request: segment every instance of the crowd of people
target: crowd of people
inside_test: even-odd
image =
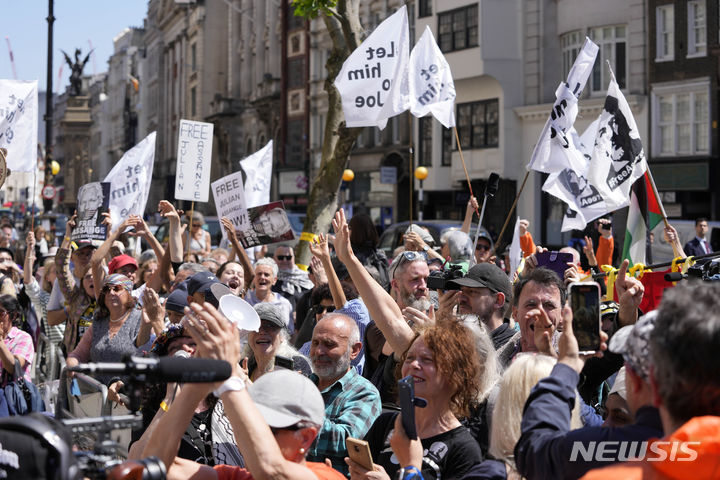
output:
[[[0,248],[0,353],[3,385],[9,383],[19,367],[27,381],[49,381],[56,365],[123,361],[128,356],[209,358],[230,362],[232,377],[216,384],[147,383],[142,398],[143,427],[133,431],[128,458],[158,457],[167,468],[167,478],[409,479],[720,478],[720,284],[685,280],[666,290],[657,309],[642,312],[644,284],[628,272],[628,261],[620,262],[612,282],[597,274],[614,261],[614,241],[609,220],[599,219],[577,246],[561,249],[573,258],[558,273],[541,262],[546,249],[534,243],[527,220],[520,221],[521,267],[513,273],[488,233],[474,243],[469,230],[478,203],[471,199],[463,226],[438,238],[412,224],[389,259],[378,247],[378,236],[370,217],[361,213],[348,219],[340,209],[332,220],[332,233],[318,233],[311,245],[312,260],[307,271],[297,266],[293,247],[281,243],[272,250],[242,248],[229,219],[222,219],[226,241],[215,247],[199,213],[186,216],[167,200],[157,206],[170,225],[167,244],[159,243],[142,217],[131,215],[116,226],[105,213],[106,241],[72,241],[77,216],[71,217],[59,243],[40,227],[26,233],[23,249],[12,225],[4,225]],[[605,295],[598,320],[599,348],[589,353],[579,349],[568,299],[569,284],[596,280]],[[257,331],[241,331],[223,315],[220,300],[226,295],[243,298],[261,319]],[[108,374],[92,375],[108,389],[108,402],[126,403],[128,377]],[[709,253],[706,219],[697,220],[697,240],[686,245],[693,257]],[[412,383],[417,401],[402,411],[398,380]],[[348,438],[366,440],[372,465],[348,450]],[[674,227],[667,225],[664,236],[679,256],[685,257]],[[150,247],[137,255],[123,240],[130,235]],[[407,434],[403,416],[412,416],[417,436]],[[428,289],[429,276],[441,279],[442,288]]]

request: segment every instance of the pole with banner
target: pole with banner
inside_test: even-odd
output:
[[[191,201],[190,222],[194,211],[195,202],[207,202],[209,197],[211,162],[214,124],[182,119],[179,124],[175,193],[175,199]],[[188,227],[188,239],[185,257],[189,253],[190,237],[190,227]]]

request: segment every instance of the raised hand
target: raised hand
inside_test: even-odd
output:
[[[321,260],[325,257],[329,259],[330,255],[327,236],[323,234],[319,234],[314,240],[314,241],[309,243],[310,250],[314,257],[316,257]]]
[[[202,306],[193,302],[190,307],[184,307],[187,318],[186,325],[191,336],[196,342],[196,356],[203,358],[208,358],[224,360],[230,363],[233,368],[233,374],[246,380],[247,376],[242,371],[239,364],[241,356],[239,331],[237,327],[223,316],[214,306],[206,302]]]
[[[27,250],[29,252],[33,252],[34,254],[34,250],[36,245],[36,241],[35,236],[33,231],[29,231],[26,236],[26,240]]]
[[[65,236],[70,237],[72,233],[72,232],[76,226],[77,220],[77,211],[75,211],[73,215],[69,218],[66,224],[66,232]]]
[[[180,214],[171,203],[166,200],[161,200],[158,205],[158,212],[164,217],[169,219],[174,218],[180,219]]]
[[[230,220],[230,219],[226,217],[221,217],[220,221],[227,236],[229,241],[237,240],[236,234],[234,226]]]
[[[334,244],[337,257],[344,263],[349,262],[354,254],[350,242],[350,236],[349,227],[345,215],[344,209],[341,209],[336,212],[335,217],[332,221],[333,226],[336,236]]]

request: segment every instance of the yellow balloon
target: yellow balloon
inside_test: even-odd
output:
[[[342,179],[347,182],[352,182],[355,176],[354,172],[350,169],[345,169],[343,173]]]
[[[57,175],[58,174],[60,170],[60,166],[58,162],[56,161],[52,161],[50,167],[51,165],[51,172],[53,175]]]
[[[420,166],[415,169],[414,176],[419,180],[424,180],[428,177],[428,173],[429,173],[427,168],[423,166]]]

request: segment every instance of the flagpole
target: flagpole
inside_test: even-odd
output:
[[[32,203],[31,220],[30,231],[34,231],[34,227],[35,207],[35,203],[36,187],[37,183],[36,178],[37,169],[36,167],[33,171],[33,180],[32,199]]]
[[[526,182],[529,176],[530,170],[526,170],[526,173],[520,188],[516,196],[509,212],[506,218],[502,228],[498,236],[498,240],[495,244],[495,246],[493,249],[493,253],[496,253],[497,248],[497,244],[501,241],[503,235],[508,225],[510,219],[516,207],[518,201],[521,194],[524,189]]]
[[[191,231],[193,219],[194,207],[194,201],[192,201],[191,204],[191,209],[189,218],[188,229],[187,227],[188,233],[188,239],[184,257],[184,260],[187,261],[189,257],[190,249],[191,235]]]
[[[414,139],[413,132],[413,116],[409,115],[408,120],[409,118],[409,222],[412,223],[413,221],[413,201],[414,179],[414,160],[413,156],[414,152],[414,147],[413,143]]]
[[[457,147],[460,156],[470,193],[471,197],[475,197],[472,189],[471,183],[464,158],[457,129],[454,125],[453,130],[455,135]],[[476,214],[480,217],[480,214],[476,206],[475,210]]]

